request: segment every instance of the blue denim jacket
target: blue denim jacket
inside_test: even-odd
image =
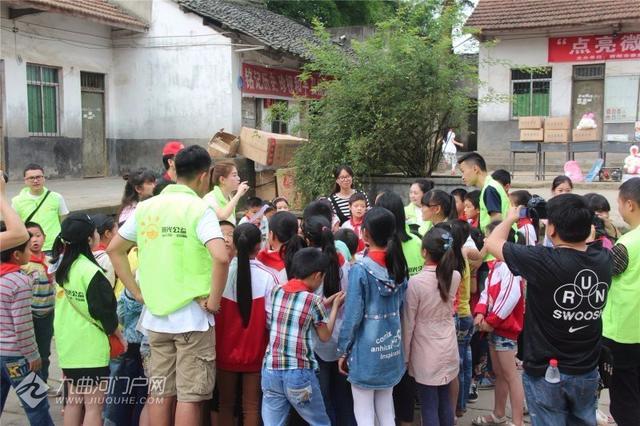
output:
[[[401,339],[401,326],[400,313],[407,286],[406,280],[398,285],[390,278],[386,269],[368,257],[364,258],[351,267],[344,311],[344,318],[338,342],[338,351],[341,355],[346,354],[349,368],[349,382],[362,388],[379,389],[392,387],[399,382],[405,371],[403,347]]]
[[[144,336],[140,332],[136,330],[137,323],[141,314],[143,305],[134,299],[132,295],[125,289],[121,295],[117,305],[117,315],[120,323],[123,327],[123,335],[128,343],[141,343]]]

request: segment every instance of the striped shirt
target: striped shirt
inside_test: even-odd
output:
[[[42,262],[36,260],[32,257],[31,261],[22,267],[22,271],[31,277],[33,281],[31,309],[35,317],[43,317],[48,315],[54,310],[55,302],[55,284],[53,276],[48,274],[46,265],[49,263],[49,259],[43,256]]]
[[[269,341],[263,367],[274,370],[305,369],[318,369],[318,364],[312,346],[312,333],[316,332],[313,326],[328,321],[321,297],[307,291],[287,292],[281,287],[275,287],[272,293],[272,314]]]
[[[29,276],[21,272],[11,272],[0,277],[0,356],[23,356],[29,361],[37,360],[39,355],[34,334],[33,322],[31,309],[32,293],[32,284]]]
[[[334,193],[328,197],[328,198],[331,203],[332,208],[340,220],[341,225],[346,221],[351,218],[351,214],[349,201],[350,197],[342,198],[338,193]],[[367,208],[371,207],[367,195],[361,192],[362,191],[355,190],[352,195],[357,193],[361,193],[365,196]]]

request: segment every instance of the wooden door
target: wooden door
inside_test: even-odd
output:
[[[604,105],[604,64],[596,64],[594,65],[586,65],[574,66],[573,75],[572,102],[572,128],[576,128],[582,117],[586,113],[593,113],[598,129],[598,140],[602,136]]]
[[[104,87],[104,74],[81,72],[82,129],[83,145],[83,173],[84,177],[96,177],[105,176],[107,168],[106,143],[105,136]]]

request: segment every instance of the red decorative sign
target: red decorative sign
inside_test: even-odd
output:
[[[313,90],[319,82],[319,76],[313,75],[305,81],[299,79],[300,72],[295,70],[269,68],[250,64],[242,63],[242,92],[246,94],[259,95],[264,97],[273,96],[289,98],[299,97],[317,99],[321,98],[321,95]]]
[[[640,33],[625,33],[614,35],[595,35],[571,37],[553,37],[549,38],[548,47],[548,62],[573,62],[603,60],[615,60],[640,59]]]

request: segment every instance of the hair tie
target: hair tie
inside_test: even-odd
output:
[[[330,229],[326,226],[322,226],[321,231],[322,232],[328,231]]]
[[[445,251],[449,250],[452,246],[453,240],[453,238],[449,232],[446,232],[442,234],[442,238],[444,241],[444,242],[443,246]]]

